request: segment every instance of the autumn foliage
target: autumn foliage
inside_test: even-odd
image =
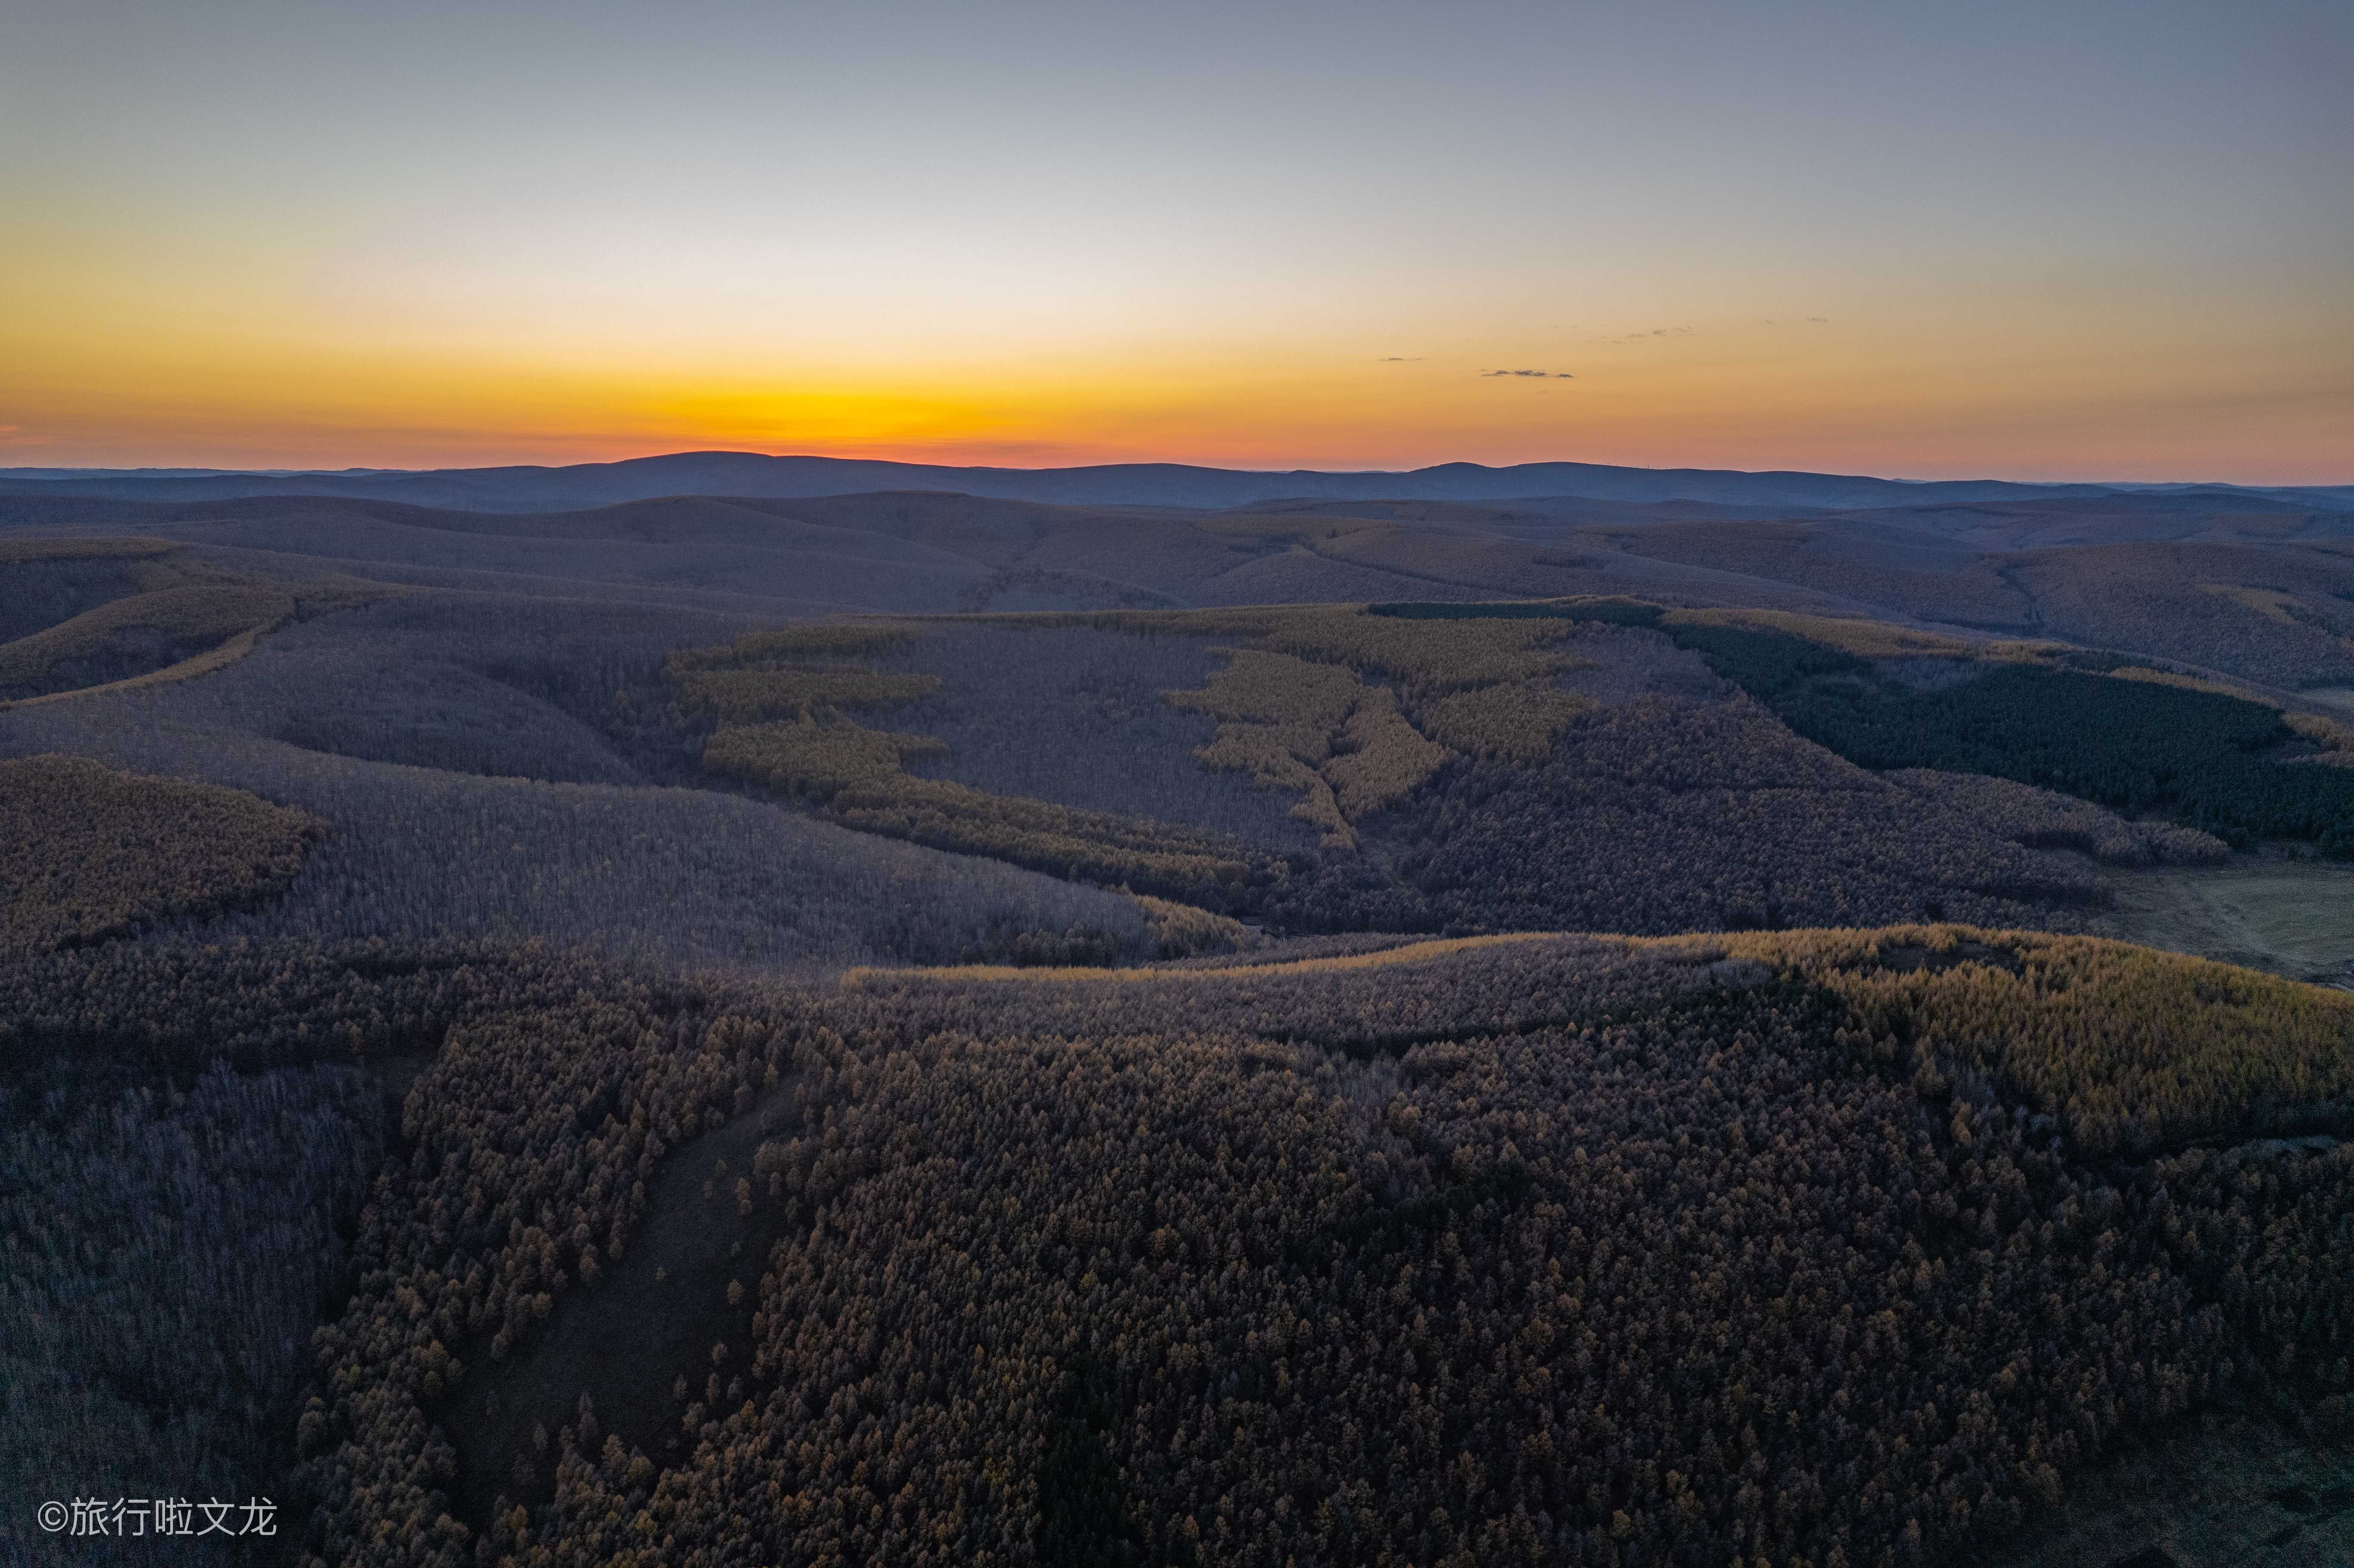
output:
[[[1933,927],[1639,940],[1528,937],[1112,979],[876,975],[849,990],[709,989],[478,955],[246,957],[198,976],[109,948],[57,958],[1,991],[19,1049],[151,1015],[162,986],[206,993],[176,1029],[278,1063],[415,1030],[444,1040],[404,1107],[405,1154],[379,1173],[358,1221],[350,1304],[314,1340],[300,1432],[316,1556],[336,1563],[1198,1562],[1869,1563],[1959,1559],[2037,1515],[2115,1434],[2228,1397],[2297,1400],[2325,1422],[2343,1414],[2354,1151],[2270,1137],[2334,1129],[2354,1048],[2354,1002],[2323,991],[2084,938]],[[687,1396],[677,1454],[638,1456],[578,1420],[552,1437],[553,1489],[461,1520],[447,1495],[469,1369],[525,1354],[630,1255],[644,1181],[675,1150],[788,1086],[794,1105],[738,1195],[785,1221],[757,1282],[752,1371],[737,1396]]]
[[[324,832],[324,824],[302,812],[276,807],[243,791],[186,781],[122,773],[80,758],[46,756],[0,763],[0,951],[50,948],[123,934],[168,916],[255,902],[284,887]]]

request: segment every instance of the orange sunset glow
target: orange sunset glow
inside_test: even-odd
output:
[[[0,461],[20,465],[421,466],[591,461],[697,447],[1018,464],[1155,460],[1266,467],[1577,461],[2016,477],[2342,482],[2354,413],[2354,315],[2344,262],[2349,204],[2301,97],[2290,20],[2218,42],[2191,13],[2123,44],[2062,26],[2040,51],[1978,58],[1927,26],[1840,28],[1836,7],[1776,38],[1730,16],[1704,46],[1617,19],[1504,5],[1454,31],[1405,12],[1325,45],[1323,65],[1284,71],[1229,54],[1214,28],[1040,12],[1003,32],[943,11],[932,44],[842,13],[808,34],[719,8],[727,65],[671,50],[626,11],[594,10],[559,41],[489,27],[474,53],[444,60],[424,25],[355,15],[281,30],[263,5],[230,6],[216,30],[149,18],[242,88],[193,113],[188,81],[145,65],[76,86],[104,40],[60,12],[6,63],[14,158],[0,173],[10,238],[0,264]],[[2145,87],[2201,61],[2273,96],[2212,112],[2157,104]],[[1663,122],[1636,68],[1670,62],[1699,79]],[[334,94],[292,68],[333,58],[353,73]],[[577,101],[583,80],[640,106],[618,116]],[[1412,62],[1421,90],[1408,101],[1379,87]]]

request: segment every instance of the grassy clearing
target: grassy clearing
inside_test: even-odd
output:
[[[2347,966],[2354,960],[2354,867],[2340,863],[2261,861],[2220,868],[2162,868],[2115,875],[2111,920],[2124,936],[2152,947],[2194,954],[2293,978],[2325,978],[2338,983],[2354,982]]]
[[[2072,1483],[2068,1507],[2024,1543],[1975,1556],[1976,1568],[2082,1568],[2085,1564],[2185,1568],[2296,1568],[2354,1560],[2354,1453],[2341,1444],[2312,1444],[2268,1414],[2208,1415],[2164,1442],[2129,1446]]]

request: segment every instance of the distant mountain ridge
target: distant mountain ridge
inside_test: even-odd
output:
[[[207,501],[265,495],[327,495],[496,512],[563,511],[688,494],[780,499],[890,490],[952,491],[986,498],[1075,505],[1231,507],[1274,501],[1409,499],[1476,503],[1564,496],[1635,503],[1689,501],[1729,505],[1845,509],[2111,495],[2179,489],[2339,508],[2354,503],[2354,488],[2039,484],[1998,481],[1914,482],[1796,471],[1638,468],[1571,462],[1528,463],[1498,468],[1462,461],[1403,471],[1248,471],[1155,463],[1039,469],[967,467],[738,452],[685,452],[607,463],[419,471],[156,475],[134,471],[63,478],[0,477],[0,493],[163,501]]]

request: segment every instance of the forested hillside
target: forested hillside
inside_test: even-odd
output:
[[[2274,975],[2116,942],[2137,878],[2285,877],[2324,900],[2354,847],[2354,697],[2340,702],[2333,524],[2310,506],[2043,497],[1847,518],[1651,500],[1272,500],[1228,512],[902,493],[642,500],[573,512],[443,511],[379,497],[0,500],[0,1474],[21,1498],[153,1493],[276,1498],[290,1564],[1406,1563],[1963,1564],[2044,1528],[2102,1457],[2222,1412],[2334,1452],[2348,1440],[2354,1007],[2327,918]],[[2107,549],[2147,592],[2067,597]],[[58,1549],[22,1509],[0,1516],[0,1558]],[[73,1542],[79,1561],[131,1561],[144,1543]]]
[[[1939,928],[1628,943],[1544,939],[1115,978],[878,975],[854,990],[684,987],[490,954],[242,952],[196,967],[165,954],[96,948],[12,970],[3,993],[14,1060],[58,1064],[111,1047],[169,1072],[217,1056],[249,1073],[436,1043],[359,1219],[352,1298],[302,1358],[311,1390],[292,1429],[310,1549],[326,1562],[545,1561],[1947,1561],[2031,1522],[2113,1436],[2218,1401],[2278,1401],[2326,1424],[2342,1418],[2348,1152],[2334,1140],[2354,1073],[2354,1004],[2323,991],[2102,942]],[[749,1339],[678,1367],[664,1442],[634,1453],[604,1425],[642,1421],[608,1380],[536,1414],[548,1443],[475,1513],[448,1491],[500,1368],[557,1352],[628,1279],[651,1177],[758,1106],[770,1139],[711,1197],[782,1219],[774,1249],[735,1265]],[[93,1289],[61,1255],[26,1277],[50,1293]],[[248,1108],[256,1138],[309,1112]],[[165,1124],[207,1115],[205,1085]]]
[[[175,916],[207,913],[263,901],[285,887],[324,832],[320,821],[235,790],[160,778],[123,775],[79,758],[51,755],[0,764],[0,948],[31,951],[122,935]]]

